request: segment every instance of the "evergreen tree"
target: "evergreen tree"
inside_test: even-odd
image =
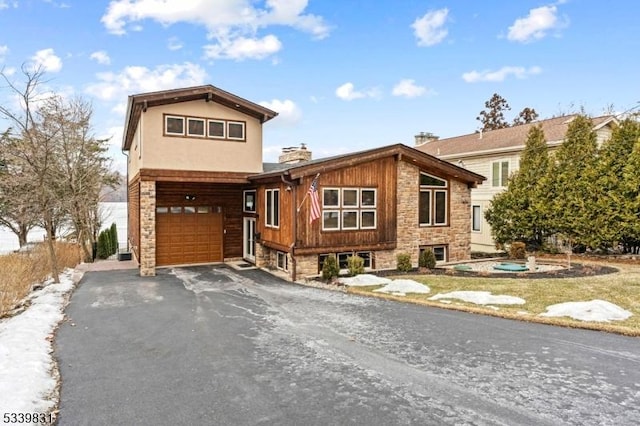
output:
[[[525,107],[513,121],[513,126],[521,125],[530,123],[536,120],[539,116],[537,112],[533,108]]]
[[[492,97],[487,101],[485,103],[485,110],[480,112],[476,119],[482,123],[482,129],[483,131],[499,129],[509,127],[509,125],[504,116],[504,112],[511,109],[507,101],[497,93],[494,93]]]
[[[490,207],[485,213],[485,217],[491,226],[493,236],[497,243],[502,245],[516,241],[523,241],[536,248],[540,247],[548,233],[548,220],[544,198],[546,190],[541,177],[547,174],[549,166],[546,141],[541,126],[532,126],[528,134],[524,150],[521,157],[520,169],[512,175],[509,181],[507,190],[495,196]]]
[[[595,239],[594,244],[599,247],[604,248],[615,247],[623,238],[624,231],[628,224],[625,218],[628,213],[629,199],[625,189],[624,171],[635,144],[640,138],[640,123],[630,119],[626,119],[615,128],[610,139],[602,145],[598,160],[598,175],[597,184],[594,189],[597,193],[597,206],[592,212],[592,222]]]
[[[111,254],[116,254],[118,250],[118,243],[117,228],[115,223],[112,223],[111,228],[110,226],[109,232],[111,248]]]
[[[549,227],[568,243],[572,247],[578,246],[593,247],[596,242],[593,231],[592,214],[597,207],[597,192],[595,188],[597,184],[597,137],[594,131],[591,119],[583,115],[578,115],[569,125],[565,139],[563,143],[555,154],[554,161],[550,167],[546,177],[546,200],[542,200],[547,205],[549,213]]]
[[[624,225],[622,232],[621,242],[625,248],[625,252],[630,252],[636,254],[640,253],[640,139],[637,139],[623,171],[623,181],[622,190],[625,197],[625,208],[622,215]]]

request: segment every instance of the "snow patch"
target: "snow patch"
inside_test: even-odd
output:
[[[429,298],[429,300],[456,299],[471,303],[482,305],[492,305],[496,304],[500,305],[521,304],[527,303],[524,299],[517,297],[505,295],[493,295],[489,292],[485,291],[454,291],[447,293],[441,293]]]
[[[582,321],[604,322],[625,320],[632,316],[632,313],[610,302],[596,299],[591,301],[561,303],[553,305],[547,307],[547,312],[540,314],[540,316],[549,317],[561,317],[565,316]]]
[[[403,296],[409,293],[420,294],[426,294],[430,292],[430,288],[427,286],[413,280],[405,279],[398,279],[390,282],[383,287],[373,290],[374,292],[389,293],[394,295]]]
[[[0,321],[0,413],[46,413],[54,408],[56,402],[50,399],[54,392],[57,383],[51,372],[55,365],[52,345],[53,335],[58,324],[64,318],[63,309],[66,302],[66,296],[74,287],[73,270],[67,269],[60,276],[60,283],[56,284],[49,280],[42,289],[35,291],[29,296],[31,304],[26,310],[17,315]]]
[[[384,285],[389,284],[392,280],[371,274],[361,274],[353,277],[349,277],[339,278],[339,282],[344,285],[353,287],[360,286],[369,286]]]

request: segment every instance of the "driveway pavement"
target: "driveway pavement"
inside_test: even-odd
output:
[[[640,424],[640,340],[602,333],[545,326],[344,294],[286,283],[258,270],[235,271],[222,265],[159,270],[157,277],[142,278],[133,270],[86,273],[66,310],[69,319],[61,326],[55,342],[62,380],[59,425],[296,425],[495,424],[518,425],[631,425]]]

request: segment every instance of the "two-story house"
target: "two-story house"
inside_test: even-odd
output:
[[[415,138],[416,149],[488,177],[487,181],[471,190],[471,247],[473,251],[492,252],[496,250],[490,227],[484,218],[484,214],[494,196],[506,188],[509,175],[519,168],[520,157],[524,148],[530,128],[534,125],[542,126],[550,153],[558,148],[564,140],[569,124],[577,115],[573,114],[506,128],[469,134],[445,139],[440,139],[428,133],[419,133]],[[600,116],[592,119],[598,142],[600,144],[610,138],[613,127],[617,122],[614,116]]]
[[[326,257],[335,253],[343,267],[349,255],[360,254],[369,269],[395,268],[396,254],[405,252],[411,255],[413,264],[417,265],[420,250],[430,247],[440,261],[467,260],[470,255],[470,190],[484,180],[483,176],[404,145],[395,145],[323,159],[273,165],[262,163],[262,124],[277,116],[275,112],[210,85],[129,96],[122,150],[128,155],[129,219],[129,244],[139,263],[141,275],[155,275],[155,267],[220,262],[232,259],[243,259],[258,266],[283,270],[291,279],[318,274]],[[317,176],[318,218],[311,221],[309,189]]]

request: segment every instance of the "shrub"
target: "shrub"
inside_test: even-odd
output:
[[[118,241],[117,228],[115,223],[112,223],[112,224],[109,230],[110,242],[110,254],[116,254],[118,251]]]
[[[324,281],[329,281],[339,275],[339,268],[337,260],[335,255],[331,254],[325,259],[322,270],[322,277]]]
[[[397,262],[397,270],[401,272],[408,272],[412,270],[411,259],[409,254],[407,253],[401,253],[396,256]]]
[[[101,259],[107,259],[112,253],[110,232],[107,230],[102,230],[99,235],[98,238],[97,257]]]
[[[347,262],[349,274],[351,276],[353,276],[364,273],[364,259],[358,255],[354,256],[348,257]]]
[[[509,252],[509,258],[514,259],[526,259],[526,244],[523,242],[513,242],[510,247]]]
[[[420,253],[419,262],[419,266],[424,268],[431,269],[435,268],[436,264],[436,259],[434,254],[432,250],[428,248],[427,248]]]

